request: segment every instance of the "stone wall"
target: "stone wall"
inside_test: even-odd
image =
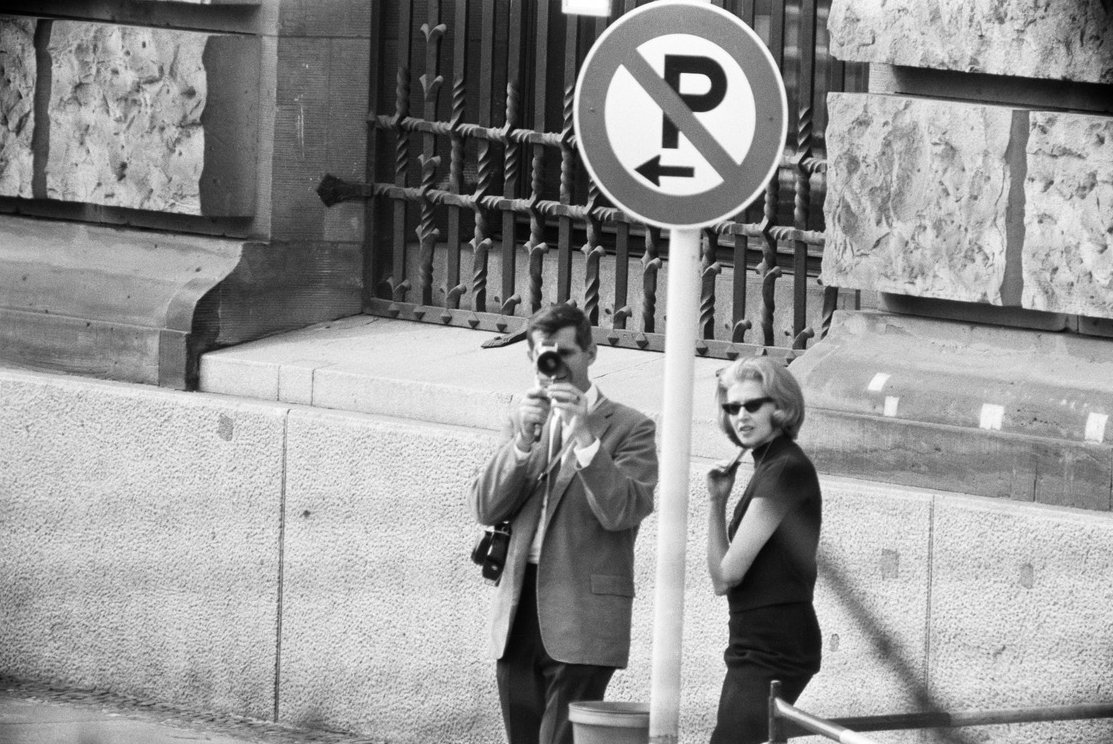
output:
[[[833,94],[829,100],[827,234],[822,280],[830,285],[906,295],[1108,319],[1113,317],[1113,208],[1113,8],[1099,0],[1062,4],[1008,0],[998,3],[970,3],[959,0],[872,2],[834,0],[829,21],[832,53],[841,60],[871,63],[869,94]]]
[[[1113,347],[1113,29],[1113,3],[1102,0],[1054,3],[1013,0],[971,3],[960,0],[833,0],[828,25],[835,58],[869,64],[869,91],[833,94],[828,97],[826,233],[821,279],[827,287],[879,291],[881,313],[835,319],[830,334],[794,364],[812,408],[831,434],[818,438],[815,454],[829,472],[1006,498],[1100,509],[1109,509],[1111,465],[1104,423],[1113,412],[1109,362]]]
[[[363,204],[327,210],[314,191],[326,171],[358,180],[365,169],[370,8],[361,0],[336,0],[327,4],[295,0],[216,0],[199,4],[125,0],[58,0],[46,18],[38,2],[11,0],[0,15],[0,235],[29,234],[41,257],[29,262],[24,247],[0,241],[0,311],[8,344],[0,344],[0,362],[188,388],[203,350],[360,312],[361,307]],[[113,275],[146,286],[167,286],[160,267],[192,264],[191,305],[183,308],[175,291],[150,306],[170,309],[176,322],[166,325],[166,312],[156,311],[137,324],[129,293],[64,283],[54,265],[61,261],[69,277]],[[112,253],[112,244],[147,245],[148,259],[131,266],[128,250]],[[22,306],[5,303],[26,293],[28,276],[43,292]],[[149,339],[174,336],[171,353],[152,343],[135,344],[136,330]],[[83,227],[92,239],[81,245],[52,242]],[[93,326],[113,343],[99,342]],[[241,259],[229,268],[228,256]]]
[[[478,530],[464,506],[467,484],[496,444],[494,395],[438,384],[459,414],[451,424],[73,378],[0,371],[0,598],[0,674],[146,697],[190,707],[338,730],[399,744],[484,744],[503,740],[492,661],[484,657],[484,628],[491,592],[467,557]],[[951,711],[1100,701],[1110,685],[1113,609],[1112,515],[835,478],[823,473],[824,519],[816,603],[823,635],[823,668],[799,702],[807,711],[832,716],[910,712],[935,704]],[[722,451],[722,437],[707,430],[692,451],[679,740],[684,744],[708,741],[722,677],[728,607],[710,591],[704,561],[707,516],[704,471]],[[650,700],[657,517],[651,516],[641,530],[636,552],[636,591],[630,668],[617,674],[608,693],[611,700]],[[1108,720],[974,729],[982,743],[1107,741],[1113,730]],[[429,382],[389,380],[397,399],[421,395]],[[876,736],[887,743],[936,741],[914,732]],[[611,378],[607,393],[625,401],[638,394]]]

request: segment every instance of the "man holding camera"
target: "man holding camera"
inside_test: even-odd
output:
[[[633,588],[634,545],[640,521],[652,512],[657,473],[654,422],[640,412],[605,398],[587,374],[597,354],[588,319],[578,308],[564,303],[535,312],[527,326],[528,351],[537,371],[538,383],[524,394],[511,418],[511,435],[476,477],[469,497],[472,510],[480,524],[510,523],[509,542],[493,605],[489,649],[497,661],[497,683],[509,744],[572,744],[572,727],[568,720],[568,703],[583,700],[601,700],[615,670],[628,664]]]

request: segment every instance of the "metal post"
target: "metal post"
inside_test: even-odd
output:
[[[670,236],[667,287],[668,318],[665,339],[665,362],[662,419],[659,512],[649,739],[651,744],[674,744],[678,739],[685,568],[694,351],[699,309],[700,229],[672,229]]]
[[[768,702],[768,740],[767,744],[784,744],[787,740],[783,725],[778,714],[776,702],[780,697],[781,693],[781,681],[775,680],[770,683],[770,690]]]

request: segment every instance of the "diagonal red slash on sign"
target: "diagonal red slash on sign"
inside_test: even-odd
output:
[[[637,51],[622,64],[637,82],[692,144],[724,181],[729,181],[741,171],[740,165],[699,120],[677,92],[663,79]]]

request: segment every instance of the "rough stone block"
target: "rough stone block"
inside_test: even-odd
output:
[[[1035,111],[1032,115],[1027,150],[1027,176],[1024,189],[1026,202],[1023,259],[1023,304],[1026,308],[1109,318],[1113,318],[1113,117]]]
[[[49,155],[46,165],[46,186],[48,198],[138,209],[211,216],[249,216],[254,208],[254,176],[258,98],[259,40],[119,25],[59,21],[53,24],[49,46],[51,61]]]
[[[828,189],[824,209],[828,231],[821,278],[825,285],[1001,305],[1005,277],[1010,188],[1015,167],[1007,157],[1015,113],[1009,108],[869,94],[831,94],[828,99]]]
[[[831,53],[836,59],[936,69],[1107,84],[1113,82],[1113,14],[1102,0],[1077,0],[1067,3],[1002,0],[998,2],[971,3],[966,0],[889,0],[885,2],[867,2],[863,0],[833,0],[828,23]]]
[[[34,125],[34,102],[37,65],[34,47],[35,19],[0,16],[0,196],[27,198],[32,196],[33,163],[32,140]]]

